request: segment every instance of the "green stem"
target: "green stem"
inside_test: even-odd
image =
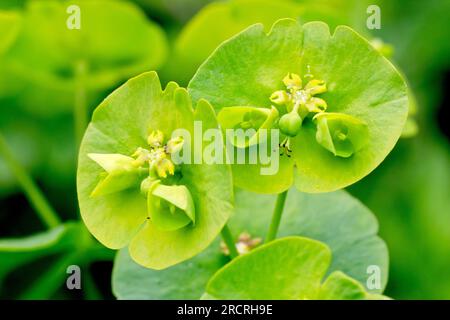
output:
[[[76,143],[77,149],[80,144],[86,128],[88,123],[87,96],[85,82],[87,71],[87,65],[84,60],[81,60],[76,63],[75,68],[75,79],[76,83],[75,85],[74,110],[74,117],[75,131]]]
[[[4,159],[17,180],[27,198],[44,224],[48,227],[51,228],[58,226],[61,222],[58,216],[46,199],[40,190],[22,166],[14,156],[7,144],[2,134],[0,132],[0,154]]]
[[[89,269],[89,265],[85,265],[85,270],[83,278],[83,290],[85,294],[85,298],[88,300],[101,300],[104,298],[103,297],[95,282],[95,281]]]
[[[222,229],[221,234],[223,239],[229,251],[230,255],[230,256],[232,259],[236,258],[239,254],[236,247],[233,237],[229,228],[226,224]]]
[[[45,272],[40,275],[31,285],[28,290],[23,293],[20,297],[21,300],[50,299],[55,293],[59,288],[63,288],[65,285],[65,281],[69,275],[66,273],[67,267],[79,261],[80,257],[80,252],[75,252],[73,253],[69,253],[63,256],[58,260]]]
[[[267,243],[275,239],[276,238],[281,219],[288,191],[287,190],[277,195],[277,198],[276,203],[272,217],[271,223],[269,229],[265,242]]]

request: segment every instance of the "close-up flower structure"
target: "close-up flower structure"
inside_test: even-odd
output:
[[[173,305],[145,305],[167,315],[217,317],[220,305],[223,315],[249,316],[280,315],[286,310],[273,300],[334,300],[389,300],[450,299],[450,204],[448,195],[450,176],[449,133],[445,125],[449,98],[449,1],[434,0],[426,2],[375,0],[190,0],[11,0],[0,3],[0,300],[176,300]],[[232,300],[218,305],[215,300]],[[203,300],[199,306],[192,300]]]

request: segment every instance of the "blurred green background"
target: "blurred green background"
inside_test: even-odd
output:
[[[89,114],[101,100],[127,79],[144,71],[157,70],[164,82],[174,80],[185,86],[205,58],[224,40],[254,23],[261,22],[267,27],[280,18],[293,17],[303,22],[322,19],[332,27],[342,24],[349,25],[368,38],[382,40],[392,60],[408,79],[417,107],[411,111],[411,125],[419,130],[402,139],[380,167],[367,177],[349,188],[350,192],[368,206],[379,218],[381,237],[386,241],[390,252],[390,275],[386,294],[396,299],[450,299],[450,157],[448,121],[450,105],[450,0],[415,1],[411,0],[236,0],[215,2],[206,0],[138,0],[134,1],[88,0],[61,1],[55,0],[5,0],[0,3],[0,298],[58,298],[79,299],[113,298],[110,286],[113,253],[97,244],[80,224],[75,187],[77,146]],[[39,218],[11,169],[14,159],[8,158],[8,151],[36,182],[62,221],[72,221],[43,234],[47,227],[56,224]],[[82,292],[65,290],[54,271],[63,270],[69,262],[89,267]],[[81,9],[81,30],[69,30],[66,26],[69,4],[78,4]],[[369,30],[366,25],[368,6],[374,4],[381,8],[381,30]]]

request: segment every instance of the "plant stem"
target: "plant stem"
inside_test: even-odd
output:
[[[236,258],[239,254],[236,247],[233,237],[229,228],[228,225],[225,225],[222,230],[221,233],[223,239],[229,251],[230,255],[230,256],[232,259]]]
[[[85,299],[90,300],[102,300],[103,297],[95,282],[94,278],[89,269],[89,265],[85,265],[84,269],[87,270],[84,272],[83,283],[82,287],[83,286],[85,294]]]
[[[73,253],[68,253],[59,258],[59,259],[36,279],[31,285],[19,298],[25,300],[46,299],[50,299],[53,294],[60,288],[64,288],[65,283],[65,279],[69,276],[66,272],[67,267],[78,262],[80,257],[80,252],[75,252]]]
[[[85,79],[87,72],[87,63],[83,60],[81,60],[76,63],[75,68],[75,85],[74,110],[74,123],[75,127],[76,147],[78,148],[81,142],[83,135],[88,123],[87,96],[85,83]]]
[[[15,157],[8,146],[5,139],[0,132],[0,152],[10,169],[16,178],[24,193],[31,204],[42,221],[47,227],[52,228],[58,226],[61,222],[58,216],[46,199],[41,191]]]
[[[278,194],[271,222],[267,236],[265,242],[267,243],[275,239],[276,238],[281,219],[287,195],[288,190],[287,190],[283,192],[279,194]]]

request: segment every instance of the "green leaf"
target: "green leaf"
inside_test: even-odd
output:
[[[80,0],[74,1],[28,1],[23,13],[23,26],[15,43],[5,58],[7,63],[5,75],[11,84],[10,96],[19,97],[18,104],[25,106],[28,110],[45,114],[71,110],[77,84],[82,81],[90,102],[98,100],[103,93],[119,82],[141,72],[158,67],[164,62],[167,49],[165,36],[159,27],[148,20],[140,9],[128,2],[103,0],[97,1]],[[69,29],[67,25],[72,15],[66,12],[70,5],[77,5],[80,9],[80,29]]]
[[[359,300],[368,298],[364,288],[360,283],[349,277],[341,272],[337,271],[330,274],[320,288],[318,298],[322,300],[337,300],[341,299],[350,300]]]
[[[281,18],[297,18],[302,11],[300,4],[287,1],[255,0],[233,0],[224,2],[213,3],[206,6],[194,17],[188,23],[181,32],[175,42],[174,51],[171,59],[171,64],[164,69],[165,78],[176,79],[182,83],[187,83],[194,74],[200,65],[214,50],[219,44],[252,24],[260,22],[268,26],[272,25],[275,21]]]
[[[265,33],[262,24],[254,25],[221,45],[199,69],[189,85],[189,90],[194,99],[207,98],[218,112],[224,107],[241,106],[270,107],[270,98],[273,93],[283,89],[282,79],[290,72],[304,76],[312,73],[315,79],[324,80],[328,91],[321,94],[321,98],[328,104],[327,112],[349,115],[367,124],[368,134],[367,143],[350,157],[346,158],[336,156],[316,141],[316,126],[311,119],[305,119],[296,137],[290,139],[291,159],[280,155],[280,172],[293,171],[297,188],[304,192],[327,192],[342,188],[359,180],[376,168],[393,148],[401,133],[406,120],[408,109],[408,97],[406,84],[395,68],[364,39],[351,29],[343,26],[337,28],[332,36],[326,24],[318,22],[308,23],[302,26],[293,20],[285,19],[277,22],[269,33]],[[242,172],[250,172],[251,165],[243,166],[238,164],[233,166],[235,185],[250,190],[268,193],[278,193],[289,188],[291,180],[286,175],[267,177],[258,173],[260,165],[253,165],[252,178]]]
[[[0,265],[0,279],[3,279],[6,274],[11,271],[38,258],[58,253],[70,251],[83,245],[83,243],[89,239],[89,235],[83,225],[76,223],[67,223],[51,230],[26,237],[18,238],[0,239],[0,259],[2,262]]]
[[[300,300],[323,299],[366,299],[366,294],[362,285],[340,272],[334,272],[327,278],[323,284],[321,283],[330,264],[331,258],[331,251],[324,243],[301,237],[288,237],[275,240],[258,248],[247,254],[239,256],[217,272],[208,283],[206,290],[207,294],[217,299],[250,300]]]
[[[320,281],[324,276],[331,260],[331,253],[327,246],[317,241],[298,237],[290,237],[288,238],[278,239],[254,250],[248,254],[239,256],[217,272],[208,283],[206,290],[207,293],[219,299],[233,299],[237,300],[246,299],[314,299],[317,295],[320,288]]]
[[[147,146],[148,133],[159,130],[168,138],[177,129],[184,129],[193,134],[194,120],[202,121],[203,129],[218,128],[213,109],[206,101],[200,101],[194,113],[188,92],[173,82],[169,83],[163,92],[156,72],[148,72],[132,79],[111,94],[95,111],[80,148],[77,182],[78,196],[82,218],[90,231],[101,243],[110,248],[117,249],[128,245],[131,255],[135,261],[149,268],[162,269],[190,258],[205,249],[214,239],[220,231],[232,212],[232,186],[230,169],[227,165],[189,164],[180,164],[179,180],[174,185],[185,186],[191,195],[193,204],[185,197],[182,204],[178,199],[168,199],[166,191],[165,199],[182,208],[193,223],[173,231],[161,230],[148,214],[146,196],[141,193],[140,184],[145,177],[138,180],[135,186],[115,193],[93,197],[89,196],[98,183],[103,169],[87,156],[92,153],[132,155],[138,148]],[[164,195],[158,191],[154,196],[162,197]]]
[[[19,13],[14,11],[0,11],[0,30],[2,30],[0,37],[0,57],[6,52],[15,40],[20,29],[21,23],[21,17]]]
[[[376,220],[372,213],[359,202],[344,191],[323,194],[311,195],[301,193],[292,188],[288,194],[284,212],[279,231],[280,236],[300,235],[324,242],[331,249],[333,258],[329,272],[340,270],[365,285],[368,277],[367,268],[371,265],[379,266],[381,273],[381,288],[370,292],[381,293],[387,283],[388,267],[388,255],[386,245],[377,235],[378,229]],[[206,284],[210,277],[229,260],[220,252],[219,240],[215,240],[204,252],[190,260],[162,271],[144,269],[131,260],[126,250],[121,250],[116,257],[112,280],[114,294],[121,299],[198,299],[205,290]],[[236,212],[230,220],[230,226],[235,236],[246,231],[253,237],[265,237],[275,202],[274,196],[256,194],[239,190],[236,194]]]
[[[130,299],[134,300],[153,299],[157,300],[182,299],[199,299],[204,291],[207,282],[213,274],[230,260],[219,251],[219,241],[217,238],[210,246],[195,257],[187,261],[163,270],[151,270],[139,265],[132,260],[127,249],[122,249],[117,253],[114,265],[112,279],[112,288],[115,295],[118,299]]]

